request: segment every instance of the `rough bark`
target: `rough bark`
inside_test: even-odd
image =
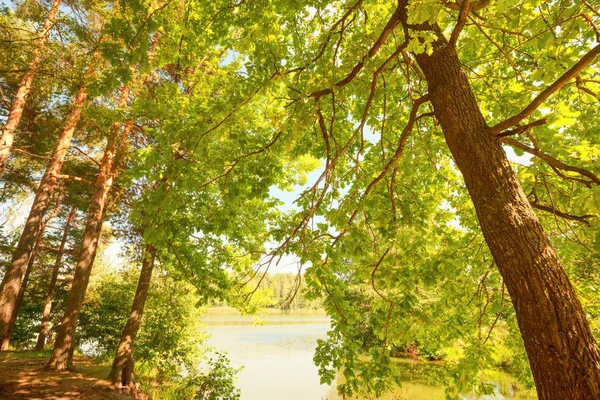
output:
[[[49,37],[49,33],[55,23],[58,10],[62,0],[53,0],[45,21],[38,36],[31,60],[27,71],[20,82],[15,99],[12,104],[4,129],[0,138],[0,180],[6,169],[8,159],[19,123],[25,106],[26,100],[31,89],[32,83],[42,58],[42,54]]]
[[[121,129],[121,124],[114,124],[111,129],[97,178],[84,232],[84,236],[70,291],[61,325],[57,333],[56,339],[52,354],[46,368],[53,370],[66,370],[72,367],[70,360],[73,359],[71,355],[74,348],[74,335],[85,294],[87,289],[103,221],[104,211],[114,180],[114,167],[116,156],[116,149]],[[120,107],[125,105],[129,97],[129,89],[124,86],[119,102]],[[128,134],[124,128],[123,135]]]
[[[73,135],[82,113],[87,95],[85,83],[79,90],[58,142],[37,190],[35,198],[11,262],[6,271],[0,290],[0,338],[6,337],[11,316],[16,307],[16,300],[21,284],[21,280],[23,275],[38,232],[49,203],[51,195],[58,177]],[[93,68],[89,68],[85,78],[90,77],[93,72]]]
[[[123,330],[121,339],[117,349],[116,353],[108,379],[115,385],[129,386],[133,384],[133,369],[134,365],[133,360],[132,350],[134,342],[141,325],[144,308],[149,289],[156,253],[156,247],[147,244],[146,248],[139,279],[135,295],[129,317]]]
[[[432,55],[422,54],[415,57],[427,81],[432,104],[450,150],[462,175],[475,208],[482,231],[511,297],[527,352],[540,399],[600,399],[600,352],[578,298],[554,249],[527,199],[498,139],[492,135],[480,110],[455,49],[449,45],[438,26],[408,25],[406,15],[406,0],[400,0],[399,11],[406,35],[409,29],[415,31],[434,30],[438,38],[434,43]]]
[[[59,208],[58,205],[54,211],[43,223],[37,236],[36,241],[31,254],[29,258],[26,270],[21,283],[21,286],[18,293],[14,309],[11,317],[6,335],[2,338],[2,342],[0,344],[0,350],[8,350],[13,329],[18,315],[18,311],[22,304],[29,279],[40,245],[45,229],[50,220],[55,216]]]
[[[66,221],[58,251],[55,263],[53,268],[48,291],[45,302],[40,329],[35,348],[36,351],[40,351],[44,349],[47,334],[49,321],[52,308],[53,299],[59,272],[62,265],[62,259],[69,232],[70,226],[76,214],[76,207],[73,206]]]

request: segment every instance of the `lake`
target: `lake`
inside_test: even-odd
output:
[[[330,385],[320,385],[318,371],[312,360],[317,339],[324,338],[329,327],[329,319],[326,315],[310,314],[274,314],[266,316],[266,324],[256,326],[253,318],[239,315],[209,313],[204,322],[210,337],[208,344],[218,350],[226,353],[234,367],[245,367],[239,374],[236,385],[242,392],[241,400],[318,400],[322,399],[339,400],[335,389],[336,383]],[[431,400],[444,399],[444,387],[423,383],[418,371],[430,367],[425,363],[406,361],[399,361],[406,364],[405,383],[392,394],[383,398],[390,399]],[[537,397],[529,395],[502,396],[498,390],[496,397],[485,397],[481,399],[534,399]],[[465,400],[475,397],[465,396]]]

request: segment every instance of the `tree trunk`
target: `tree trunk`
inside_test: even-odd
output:
[[[44,347],[47,334],[49,321],[52,308],[53,298],[60,269],[62,265],[62,260],[70,226],[76,213],[76,207],[73,206],[67,219],[63,232],[63,234],[52,273],[48,291],[43,311],[40,330],[37,340],[35,348],[36,351],[41,351]]]
[[[142,267],[135,295],[129,317],[123,330],[121,340],[118,347],[108,379],[114,384],[120,384],[123,386],[130,386],[133,382],[133,362],[132,347],[141,325],[144,308],[150,285],[156,253],[156,247],[147,244],[142,264]]]
[[[52,354],[46,368],[52,370],[65,370],[71,368],[71,356],[74,349],[74,334],[87,288],[94,260],[101,231],[105,206],[109,197],[114,179],[114,168],[116,153],[116,148],[121,128],[121,124],[114,124],[111,129],[96,181],[90,209],[87,220],[80,255],[75,270],[71,288],[62,322],[57,334]],[[129,97],[129,88],[123,87],[118,107],[125,106]],[[123,135],[129,134],[124,128]]]
[[[15,134],[21,118],[28,94],[29,94],[35,74],[42,58],[43,51],[48,39],[50,31],[54,25],[61,0],[54,0],[52,3],[44,24],[38,36],[37,42],[33,52],[33,56],[28,67],[27,71],[20,82],[16,96],[8,116],[0,141],[0,180],[5,171]]]
[[[7,334],[2,338],[2,342],[0,344],[0,350],[8,350],[13,329],[18,315],[18,311],[22,304],[29,279],[43,235],[46,227],[50,220],[52,220],[58,211],[60,206],[57,206],[48,218],[43,223],[37,236],[36,241],[31,254],[29,258],[25,273],[22,280],[21,286],[18,293],[15,305],[9,324]]]
[[[469,82],[454,48],[449,45],[439,27],[426,25],[408,25],[406,13],[406,0],[400,0],[400,19],[408,37],[408,29],[415,31],[435,31],[437,36],[431,56],[424,53],[415,56],[427,81],[435,114],[442,128],[448,146],[462,175],[475,208],[482,231],[511,297],[527,352],[540,399],[600,399],[600,352],[578,298],[554,249],[537,218],[521,187],[497,138],[491,134],[470,87]]]
[[[50,200],[50,196],[57,180],[75,129],[79,121],[87,96],[85,83],[80,89],[75,99],[72,110],[67,120],[55,150],[40,183],[24,228],[21,235],[11,262],[5,273],[0,290],[0,340],[6,336],[11,316],[16,307],[16,299],[21,283],[21,279],[23,275],[39,229]],[[91,66],[85,78],[89,78],[94,71]]]

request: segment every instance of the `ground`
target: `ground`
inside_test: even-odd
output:
[[[29,400],[45,399],[52,400],[68,400],[75,399],[98,400],[102,399],[113,400],[132,400],[132,397],[112,388],[109,382],[104,379],[108,375],[109,367],[96,364],[89,358],[80,356],[75,358],[76,372],[67,372],[45,371],[44,367],[48,359],[48,354],[44,353],[20,352],[9,351],[0,353],[0,399]]]

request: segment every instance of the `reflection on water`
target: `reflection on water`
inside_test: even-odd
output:
[[[335,389],[336,383],[330,386],[320,385],[318,371],[312,360],[317,339],[324,338],[329,327],[329,318],[323,315],[269,315],[265,325],[255,325],[253,318],[236,315],[219,315],[213,314],[206,317],[204,321],[211,336],[209,344],[218,350],[226,352],[234,367],[244,366],[235,385],[242,391],[242,400],[318,400],[322,399],[339,400]],[[406,360],[401,360],[404,384],[393,393],[382,398],[386,400],[429,400],[444,399],[444,388],[433,383],[443,370],[438,365],[411,362]],[[498,389],[496,395],[482,399],[505,399]],[[536,397],[516,396],[509,399],[532,399]]]

